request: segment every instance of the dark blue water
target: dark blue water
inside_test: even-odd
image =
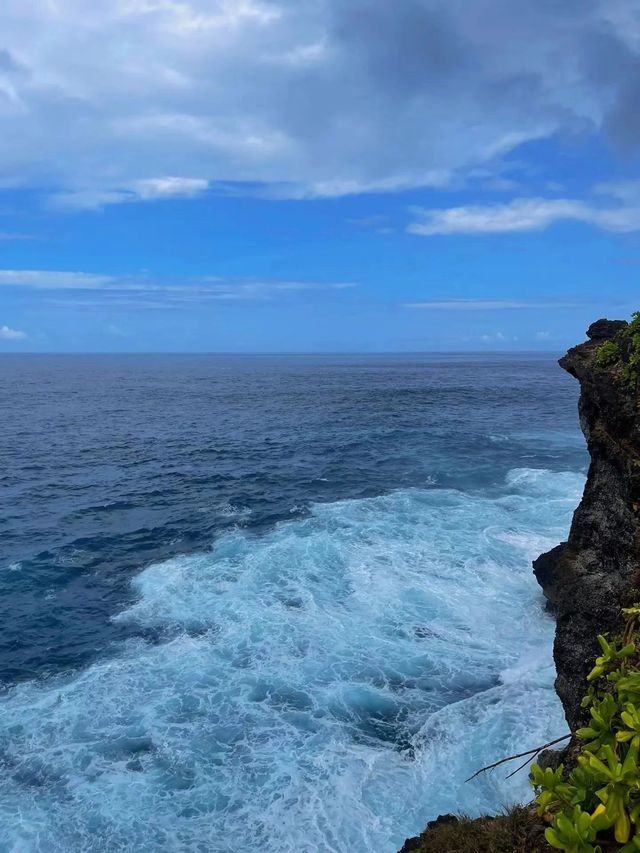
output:
[[[564,535],[583,480],[586,456],[577,425],[575,385],[548,356],[15,356],[0,357],[0,490],[0,673],[6,690],[0,748],[5,767],[3,850],[230,850],[259,843],[264,851],[345,851],[363,843],[386,853],[430,815],[434,799],[425,782],[439,765],[474,760],[457,756],[443,731],[463,711],[481,725],[483,695],[494,710],[484,739],[519,740],[536,708],[546,708],[539,735],[562,724],[552,691],[549,646],[552,629],[530,573],[529,558]],[[469,809],[499,806],[503,790],[489,785],[470,794]],[[398,783],[414,795],[392,804]],[[517,641],[503,625],[509,612]]]

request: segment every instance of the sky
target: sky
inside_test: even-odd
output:
[[[628,317],[640,304],[640,4],[635,0],[91,0],[4,0],[0,6],[0,352],[313,352],[562,350],[583,339],[586,326],[598,317]]]

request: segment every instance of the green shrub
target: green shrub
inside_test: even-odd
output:
[[[602,636],[598,637],[602,652],[587,679],[593,684],[582,704],[589,709],[589,723],[574,733],[579,745],[576,766],[567,774],[562,765],[554,770],[533,765],[530,780],[536,791],[535,801],[539,815],[550,824],[544,835],[551,847],[570,853],[600,853],[604,850],[617,850],[621,853],[640,853],[640,658],[636,645],[640,605],[623,610],[627,623],[621,639],[610,643]]]
[[[619,344],[614,341],[606,341],[600,345],[596,352],[595,359],[595,363],[598,368],[603,369],[612,365],[619,361],[621,354]]]
[[[623,330],[620,334],[621,345],[624,351],[623,355],[625,363],[621,372],[621,378],[633,391],[637,390],[640,384],[640,312],[636,312],[632,315],[632,319],[627,328]]]
[[[640,388],[640,312],[635,312],[627,327],[618,332],[614,340],[606,341],[599,346],[595,354],[595,365],[597,369],[603,370],[614,367],[620,381],[631,390],[635,392]]]

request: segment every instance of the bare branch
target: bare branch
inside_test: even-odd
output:
[[[537,757],[539,753],[545,747],[543,747],[528,758],[526,759],[524,763],[520,765],[517,769],[508,774],[504,779],[508,779],[517,774],[521,770],[523,769],[529,764]]]
[[[533,749],[514,755],[502,759],[484,767],[479,770],[464,782],[468,782],[472,780],[482,773],[495,768],[507,762],[527,756],[531,756],[535,757],[538,753],[545,749],[572,737],[571,732],[569,734],[551,741]],[[523,766],[526,766],[527,761]]]

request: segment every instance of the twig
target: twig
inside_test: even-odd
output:
[[[539,750],[535,752],[522,764],[515,770],[508,774],[504,779],[508,779],[517,774],[521,770],[523,769],[536,758],[539,753],[544,747]]]
[[[482,773],[495,768],[509,761],[527,756],[531,756],[535,757],[538,753],[545,749],[572,737],[571,733],[566,735],[551,741],[533,749],[514,755],[502,759],[496,762],[483,767],[465,781],[468,782],[472,780]],[[523,766],[526,766],[527,761]]]

